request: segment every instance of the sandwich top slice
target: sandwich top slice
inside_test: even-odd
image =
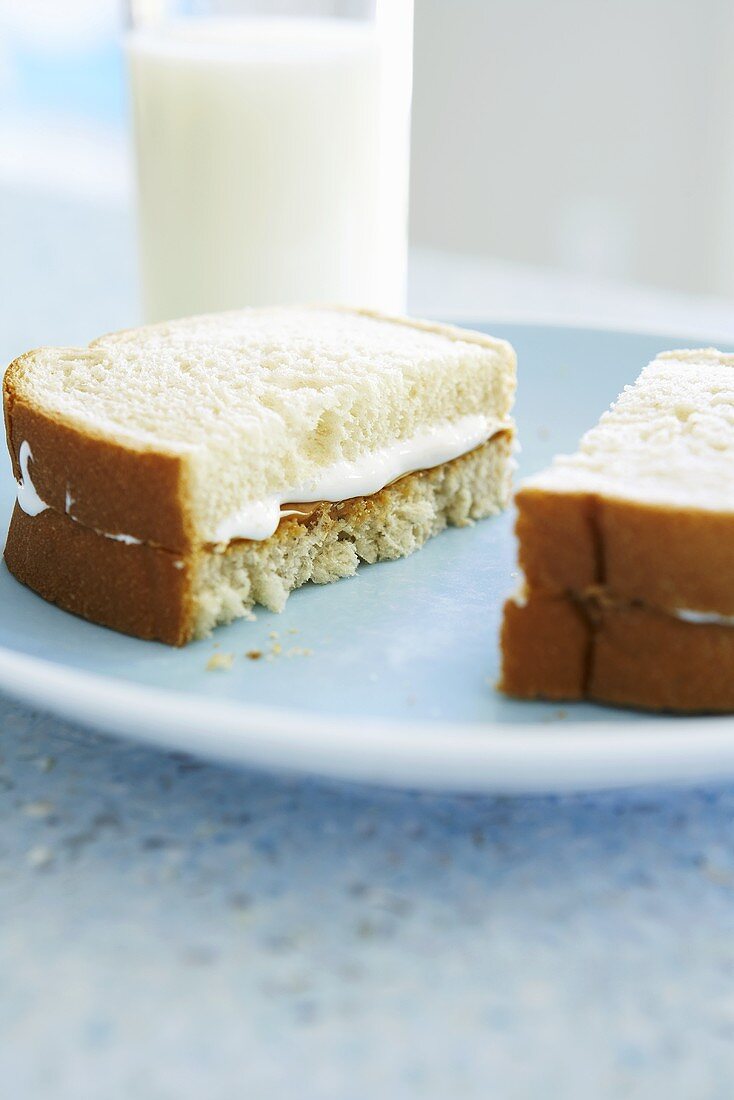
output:
[[[583,438],[575,455],[557,457],[549,468],[524,482],[517,493],[519,558],[525,581],[522,592],[506,605],[503,632],[503,690],[518,696],[561,698],[589,697],[624,704],[676,710],[734,709],[734,482],[731,477],[734,448],[734,356],[709,349],[666,352],[653,361]]]
[[[181,643],[247,611],[255,601],[280,609],[289,590],[309,579],[329,579],[355,569],[357,560],[407,553],[446,522],[464,522],[498,509],[507,497],[515,378],[515,354],[506,342],[449,327],[337,308],[277,308],[199,317],[105,336],[85,348],[39,349],[20,357],[8,368],[3,385],[7,439],[20,491],[5,555],[11,571],[46,597],[93,620],[144,636]],[[393,487],[392,501],[380,498],[385,511],[381,549],[372,541],[356,550],[358,532],[349,533],[333,506],[375,499]],[[424,523],[405,519],[402,531],[384,539],[388,516],[393,524],[407,490],[423,498]],[[438,471],[472,454],[463,479],[444,471],[444,501],[432,481],[404,483],[426,471]],[[137,614],[123,610],[116,571],[134,588]],[[80,580],[78,565],[91,554],[97,565]],[[326,544],[332,547],[333,569],[324,566]]]

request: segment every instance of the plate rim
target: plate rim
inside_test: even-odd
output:
[[[562,720],[514,723],[423,721],[318,714],[284,708],[247,706],[216,698],[145,685],[68,667],[50,660],[0,647],[0,689],[16,699],[103,733],[117,733],[141,743],[268,770],[290,771],[381,786],[476,793],[560,793],[627,788],[639,785],[686,784],[734,777],[734,718],[720,715],[658,718],[653,727],[643,714],[624,724],[611,721],[574,723],[573,730],[564,730]],[[533,755],[533,771],[529,776],[522,761],[528,753]],[[666,753],[659,754],[663,737]]]

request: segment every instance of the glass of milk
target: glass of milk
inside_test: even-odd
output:
[[[358,305],[399,312],[405,308],[413,0],[203,0],[129,0],[129,28],[126,41],[131,85],[137,164],[139,223],[144,312],[150,321],[221,309],[315,301]]]

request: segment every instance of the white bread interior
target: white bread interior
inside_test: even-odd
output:
[[[731,475],[731,456],[734,449],[734,355],[710,349],[663,352],[644,369],[635,383],[626,387],[598,424],[584,435],[575,454],[557,456],[546,470],[524,481],[521,488],[563,493],[591,493],[606,497],[663,506],[728,512],[734,510],[734,480]]]

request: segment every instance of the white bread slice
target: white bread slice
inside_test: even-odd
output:
[[[411,439],[423,430],[477,414],[487,417],[486,438],[508,426],[515,385],[515,355],[505,342],[453,328],[338,309],[284,308],[205,316],[106,336],[84,349],[41,349],[21,358],[9,370],[13,398],[78,432],[101,439],[124,450],[158,454],[177,464],[185,546],[222,542],[222,526],[248,504],[314,481],[324,469]],[[181,545],[180,534],[172,544],[132,515],[132,526],[110,528],[164,545]],[[68,488],[81,521],[109,530],[78,510],[83,504],[75,470],[68,471]]]
[[[734,481],[731,477],[731,456],[734,449],[734,356],[711,349],[663,352],[643,370],[634,385],[627,386],[599,423],[584,435],[575,454],[557,456],[549,468],[523,482],[523,488],[555,492],[586,492],[653,505],[727,512],[734,511]]]
[[[515,355],[506,342],[449,327],[335,308],[264,309],[195,318],[103,337],[85,349],[41,349],[16,359],[5,375],[4,397],[8,442],[23,502],[31,492],[40,502],[40,515],[16,505],[5,557],[15,575],[48,598],[97,622],[179,644],[243,613],[257,600],[279,611],[289,590],[308,580],[328,580],[354,571],[357,562],[407,554],[448,523],[470,522],[502,508],[508,495],[513,426],[509,415],[515,389]],[[234,520],[266,501],[315,501],[327,502],[304,516],[277,515],[271,538],[240,533]],[[365,485],[365,479],[344,479],[354,468],[372,470],[371,489],[307,496],[308,487],[324,487],[327,472],[338,486]],[[81,566],[94,558],[91,580]],[[427,467],[436,475],[421,481]]]
[[[706,349],[664,353],[651,363],[583,439],[576,454],[558,457],[548,469],[522,483],[517,494],[520,561],[530,586],[555,591],[582,591],[592,586],[605,586],[618,598],[642,601],[663,609],[734,614],[734,485],[731,478],[731,456],[734,451],[734,356]]]

